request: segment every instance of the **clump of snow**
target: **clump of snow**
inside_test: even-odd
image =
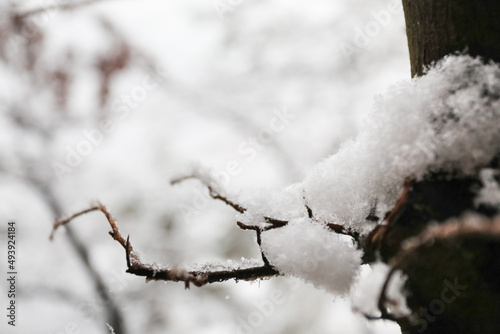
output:
[[[378,303],[383,285],[390,270],[390,268],[386,263],[378,262],[369,267],[367,266],[362,272],[351,297],[353,308],[361,313],[372,316],[380,316],[380,311],[378,307]],[[390,308],[390,313],[396,316],[403,316],[411,313],[406,304],[406,297],[404,293],[403,288],[406,278],[399,270],[392,276],[386,291],[386,299],[391,305],[384,305]]]
[[[366,233],[373,228],[373,223],[365,220],[376,202],[376,216],[382,217],[396,204],[406,178],[420,179],[432,172],[442,171],[451,173],[474,174],[486,167],[500,151],[500,68],[495,64],[484,64],[480,59],[467,56],[448,56],[431,69],[422,77],[398,84],[376,99],[374,109],[366,118],[356,138],[344,144],[338,152],[316,165],[302,183],[294,184],[280,191],[255,193],[253,198],[240,200],[246,211],[237,217],[244,224],[263,227],[268,226],[265,217],[288,221],[288,225],[262,232],[262,251],[274,267],[282,273],[300,277],[306,281],[340,295],[348,294],[361,265],[361,252],[356,250],[350,238],[338,235],[326,227],[325,223],[344,225],[350,230]],[[491,174],[482,172],[484,186],[477,202],[499,205],[500,201],[499,186]],[[221,194],[226,193],[212,171],[202,167],[194,167],[192,175]],[[381,284],[388,269],[382,265],[376,265],[366,287],[361,283],[362,294],[377,293],[381,290],[373,285]],[[388,293],[397,295],[402,288],[395,283],[396,288],[390,288]],[[375,312],[374,305],[365,305],[367,314]],[[309,218],[306,205],[312,210],[314,218]],[[396,313],[404,311],[404,307],[396,306]],[[222,270],[228,264],[209,269]],[[369,297],[374,301],[378,299],[378,295]]]
[[[361,253],[353,247],[352,242],[328,229],[324,223],[339,224],[365,234],[374,226],[365,219],[376,202],[376,215],[382,217],[396,204],[406,178],[420,179],[431,172],[443,171],[452,173],[473,174],[486,167],[500,150],[500,68],[495,64],[485,64],[479,59],[466,56],[448,56],[432,68],[422,77],[398,84],[376,99],[374,110],[368,115],[357,137],[343,145],[338,152],[316,165],[302,183],[293,185],[281,191],[261,196],[261,200],[249,200],[245,205],[249,210],[239,217],[246,224],[262,226],[265,216],[289,221],[286,226],[262,232],[262,250],[273,266],[282,273],[297,276],[318,286],[341,295],[348,293],[361,265]],[[388,269],[385,265],[374,265],[373,275],[360,285],[362,295],[378,294]],[[491,202],[500,203],[498,185],[484,174],[485,186],[483,193]],[[404,301],[404,296],[400,295],[402,281],[395,278],[388,292],[392,299]],[[368,313],[376,312],[376,303],[362,309]],[[396,314],[405,311],[402,303],[394,305]],[[306,204],[311,208],[314,218],[308,218]],[[369,297],[375,303],[379,295]]]
[[[480,190],[476,198],[475,204],[478,206],[482,204],[491,207],[500,208],[500,186],[498,182],[495,178],[495,176],[499,177],[495,170],[489,168],[481,171],[480,175],[483,186]]]
[[[268,217],[281,220],[286,221],[296,218],[307,217],[307,212],[304,197],[303,185],[299,182],[279,190],[273,189],[264,189],[252,190],[251,196],[247,197],[241,196],[240,200],[242,205],[248,210],[243,214],[238,215],[238,220],[248,225],[261,226],[265,226],[264,221],[264,217]]]
[[[289,221],[287,225],[283,227],[263,232],[261,245],[264,253],[271,264],[281,273],[299,277],[307,282],[311,282],[317,287],[322,288],[339,295],[346,295],[350,290],[352,284],[357,275],[361,262],[361,252],[354,247],[350,239],[327,230],[326,226],[307,218],[297,218]]]
[[[305,196],[316,218],[322,221],[345,225],[365,233],[371,228],[364,220],[370,210],[371,203],[377,202],[377,215],[381,217],[394,206],[406,178],[411,177],[418,179],[433,171],[459,172],[465,174],[476,173],[480,167],[485,167],[500,150],[500,68],[495,64],[483,64],[480,59],[463,56],[448,56],[422,77],[396,85],[384,95],[377,98],[374,109],[366,118],[358,136],[342,146],[338,153],[326,159],[313,168],[304,181]]]

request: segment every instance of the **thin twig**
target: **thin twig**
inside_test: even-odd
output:
[[[343,225],[331,223],[326,223],[326,225],[329,229],[338,234],[342,234],[347,235],[351,237],[359,244],[359,233],[354,231],[350,229],[346,229]],[[320,222],[315,217],[312,210],[308,204],[306,198],[305,192],[304,190],[303,197],[303,198],[308,216],[308,218],[316,222]]]
[[[238,221],[237,224],[242,230],[253,230],[256,232],[257,242],[261,250],[261,256],[263,261],[265,265],[270,265],[270,264],[267,258],[262,250],[261,243],[261,234],[263,230],[257,226],[255,226],[247,225],[243,223]]]
[[[246,212],[246,208],[244,208],[238,204],[233,202],[229,200],[225,197],[216,192],[210,185],[207,185],[207,187],[209,191],[210,196],[214,199],[220,200],[224,202],[226,204],[234,208],[237,212],[242,213]]]
[[[65,225],[75,218],[81,215],[94,211],[98,210],[98,206],[92,206],[92,207],[76,213],[66,218],[58,220],[55,221],[51,232],[50,239],[51,240],[53,239],[55,231],[61,226]]]
[[[75,232],[69,226],[65,226],[66,228],[67,236],[71,245],[82,262],[92,281],[94,283],[95,289],[101,296],[103,300],[107,301],[104,306],[107,322],[113,325],[114,328],[120,333],[126,333],[126,327],[124,324],[122,313],[114,298],[110,293],[104,281],[101,276],[91,263],[88,250],[85,244],[78,239]],[[32,178],[31,181],[33,185],[40,193],[55,217],[62,216],[62,211],[59,203],[53,192],[52,188],[42,181],[40,179]],[[54,226],[55,230],[58,226]]]
[[[172,185],[177,184],[186,180],[195,179],[201,182],[209,191],[209,195],[214,199],[222,201],[231,207],[236,211],[240,213],[244,213],[248,210],[239,204],[233,202],[226,197],[217,192],[212,186],[202,179],[195,175],[189,175],[173,179],[171,182]],[[265,221],[270,225],[260,230],[265,231],[273,229],[282,227],[288,224],[288,221],[281,220],[265,216],[263,217]],[[237,225],[241,227],[240,223]]]
[[[171,180],[171,184],[174,185],[182,182],[186,180],[193,179],[199,180],[202,184],[206,186],[209,191],[209,195],[214,199],[219,200],[230,206],[236,211],[240,213],[244,213],[247,209],[238,204],[233,202],[226,197],[217,192],[212,186],[200,178],[195,175],[187,175],[189,176],[185,176]]]
[[[119,243],[125,249],[126,253],[127,272],[139,276],[146,277],[147,281],[152,280],[160,280],[178,282],[183,282],[188,289],[191,283],[199,287],[212,283],[226,281],[231,279],[240,280],[254,280],[267,278],[280,275],[278,271],[272,267],[263,255],[264,265],[259,267],[216,271],[187,271],[183,269],[176,268],[166,269],[160,269],[156,266],[142,263],[137,255],[133,253],[133,249],[128,236],[126,240],[120,234],[116,221],[109,212],[104,205],[100,204],[74,214],[67,218],[55,222],[52,235],[57,228],[67,224],[73,219],[81,215],[94,211],[101,211],[106,217],[112,229],[109,233],[112,238]],[[257,233],[259,246],[260,244],[260,230],[241,224],[240,228],[247,229],[254,229]]]
[[[374,228],[368,235],[366,239],[367,247],[370,248],[375,248],[382,243],[382,241],[388,229],[397,221],[404,211],[408,203],[409,197],[413,182],[413,179],[409,178],[406,178],[403,187],[403,189],[393,209],[388,213],[381,223]],[[367,218],[367,221],[370,216],[370,214]]]
[[[404,182],[403,189],[399,198],[394,207],[384,219],[380,225],[390,225],[396,221],[401,215],[404,211],[408,202],[410,191],[414,180],[410,178],[406,178]]]
[[[127,253],[131,253],[134,260],[138,260],[138,256],[133,253],[133,248],[129,241],[129,238],[126,240],[122,237],[117,226],[116,220],[112,216],[104,205],[100,203],[89,208],[76,213],[66,218],[60,220],[56,220],[54,223],[50,238],[53,239],[54,233],[59,227],[68,224],[72,220],[84,214],[94,211],[101,211],[106,217],[112,229],[109,233],[111,237],[119,243],[125,249]]]
[[[303,198],[305,205],[306,210],[308,215],[308,218],[313,219],[315,219],[314,216],[312,209],[308,206],[306,198],[305,190],[303,190]]]
[[[282,227],[287,225],[288,223],[288,221],[281,220],[268,217],[264,217],[264,219],[266,222],[266,223],[270,224],[270,225],[264,228],[263,231],[267,231],[273,229]]]

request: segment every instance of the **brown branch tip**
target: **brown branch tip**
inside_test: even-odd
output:
[[[74,219],[82,215],[95,211],[101,211],[106,217],[111,228],[109,235],[125,249],[127,268],[126,272],[139,276],[145,277],[147,282],[154,280],[158,280],[178,282],[184,282],[185,288],[189,288],[191,283],[198,287],[211,283],[227,281],[231,279],[248,281],[269,278],[280,274],[277,270],[272,267],[263,255],[264,265],[257,267],[243,268],[239,268],[228,270],[206,271],[189,271],[177,268],[162,268],[141,262],[138,256],[134,252],[128,235],[125,240],[122,236],[117,226],[117,222],[112,216],[104,205],[100,203],[63,219],[55,220],[50,238],[53,239],[56,230],[60,227],[66,225]],[[249,228],[256,231],[258,236],[258,242],[260,247],[260,230]],[[239,226],[243,229],[249,229],[245,227]]]
[[[214,199],[219,200],[231,207],[236,211],[240,213],[244,213],[247,209],[236,203],[230,200],[225,196],[224,196],[214,189],[211,185],[201,178],[195,175],[188,175],[171,180],[171,185],[175,185],[190,179],[194,179],[200,181],[208,190],[210,196]]]

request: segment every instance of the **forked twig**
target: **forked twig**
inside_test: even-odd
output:
[[[232,201],[215,190],[211,185],[201,178],[194,174],[176,178],[171,181],[172,185],[181,183],[186,180],[193,179],[199,180],[203,185],[207,187],[210,196],[214,199],[219,200],[232,207],[236,212],[243,213],[247,211],[247,209],[239,204]],[[268,226],[261,228],[257,227],[253,227],[252,230],[263,232],[288,225],[288,221],[265,216],[263,218],[268,225]],[[342,234],[350,236],[357,242],[359,243],[359,233],[346,228],[342,225],[331,223],[326,223],[326,225],[329,229],[338,234]],[[318,221],[313,215],[312,209],[306,203],[305,206],[309,217],[315,221]],[[304,193],[304,202],[306,202],[305,195]],[[244,229],[249,229],[247,225]],[[238,226],[243,227],[239,223]]]
[[[214,189],[211,185],[201,178],[195,175],[189,175],[173,179],[171,182],[172,185],[178,184],[186,180],[193,179],[200,181],[208,190],[210,196],[214,199],[219,200],[231,207],[236,211],[242,214],[248,210],[239,204],[232,201],[227,198]],[[265,231],[270,230],[276,228],[282,227],[288,224],[288,221],[281,220],[265,216],[263,217],[265,221],[270,225],[263,228],[261,228],[254,226],[251,228],[247,225],[241,223],[237,223],[239,227],[245,230],[251,229],[257,231]]]
[[[126,252],[127,272],[139,276],[145,277],[147,281],[154,280],[160,280],[178,282],[183,282],[188,289],[191,283],[199,287],[210,283],[226,281],[231,279],[240,280],[254,280],[268,278],[281,274],[272,267],[266,259],[263,266],[247,268],[239,268],[231,270],[209,271],[189,271],[177,268],[158,268],[149,264],[142,263],[139,258],[134,252],[129,237],[125,240],[120,233],[115,220],[103,204],[96,205],[72,215],[62,220],[58,220],[54,223],[51,238],[53,238],[54,232],[61,226],[68,224],[71,220],[89,212],[96,211],[101,211],[106,217],[112,229],[109,233],[113,239],[122,245]],[[260,231],[257,235],[260,236]]]
[[[338,234],[340,234],[347,235],[351,237],[359,244],[359,233],[350,229],[349,229],[342,225],[333,223],[325,223],[328,228],[334,232]],[[313,212],[311,208],[307,203],[305,194],[304,190],[303,198],[308,217],[314,221],[318,222],[318,219],[315,218]]]
[[[90,212],[97,211],[101,211],[106,217],[112,230],[108,232],[112,238],[118,242],[125,249],[127,253],[127,257],[132,256],[133,259],[138,261],[137,255],[133,254],[133,248],[130,243],[128,236],[126,241],[120,233],[115,220],[104,205],[100,203],[96,203],[98,204],[91,207],[76,213],[70,216],[63,219],[57,220],[54,223],[50,238],[52,240],[54,236],[55,232],[59,227],[67,224],[74,219],[80,216]]]

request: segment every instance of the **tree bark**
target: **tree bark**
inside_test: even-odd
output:
[[[404,262],[400,268],[407,277],[405,288],[408,293],[406,302],[412,313],[410,317],[397,319],[404,333],[448,334],[500,333],[500,240],[498,236],[469,234],[441,240],[434,240]],[[486,61],[500,62],[500,0],[403,0],[411,65],[412,77],[425,75],[425,68],[449,54],[462,53],[481,57]],[[385,230],[375,250],[386,263],[395,264],[406,240],[419,235],[432,224],[442,224],[452,218],[463,221],[465,212],[474,212],[491,220],[500,213],[497,207],[477,207],[474,202],[477,191],[482,185],[479,175],[463,176],[458,172],[454,174],[446,173],[432,173],[422,180],[413,183],[408,193],[404,208],[398,216]],[[495,168],[500,176],[499,159],[493,159],[487,167]]]
[[[481,56],[488,60],[500,62],[500,1],[496,0],[403,0],[403,5],[405,16],[412,76],[419,76],[423,74],[425,67],[440,59],[446,55],[456,53],[466,53],[472,56]]]

